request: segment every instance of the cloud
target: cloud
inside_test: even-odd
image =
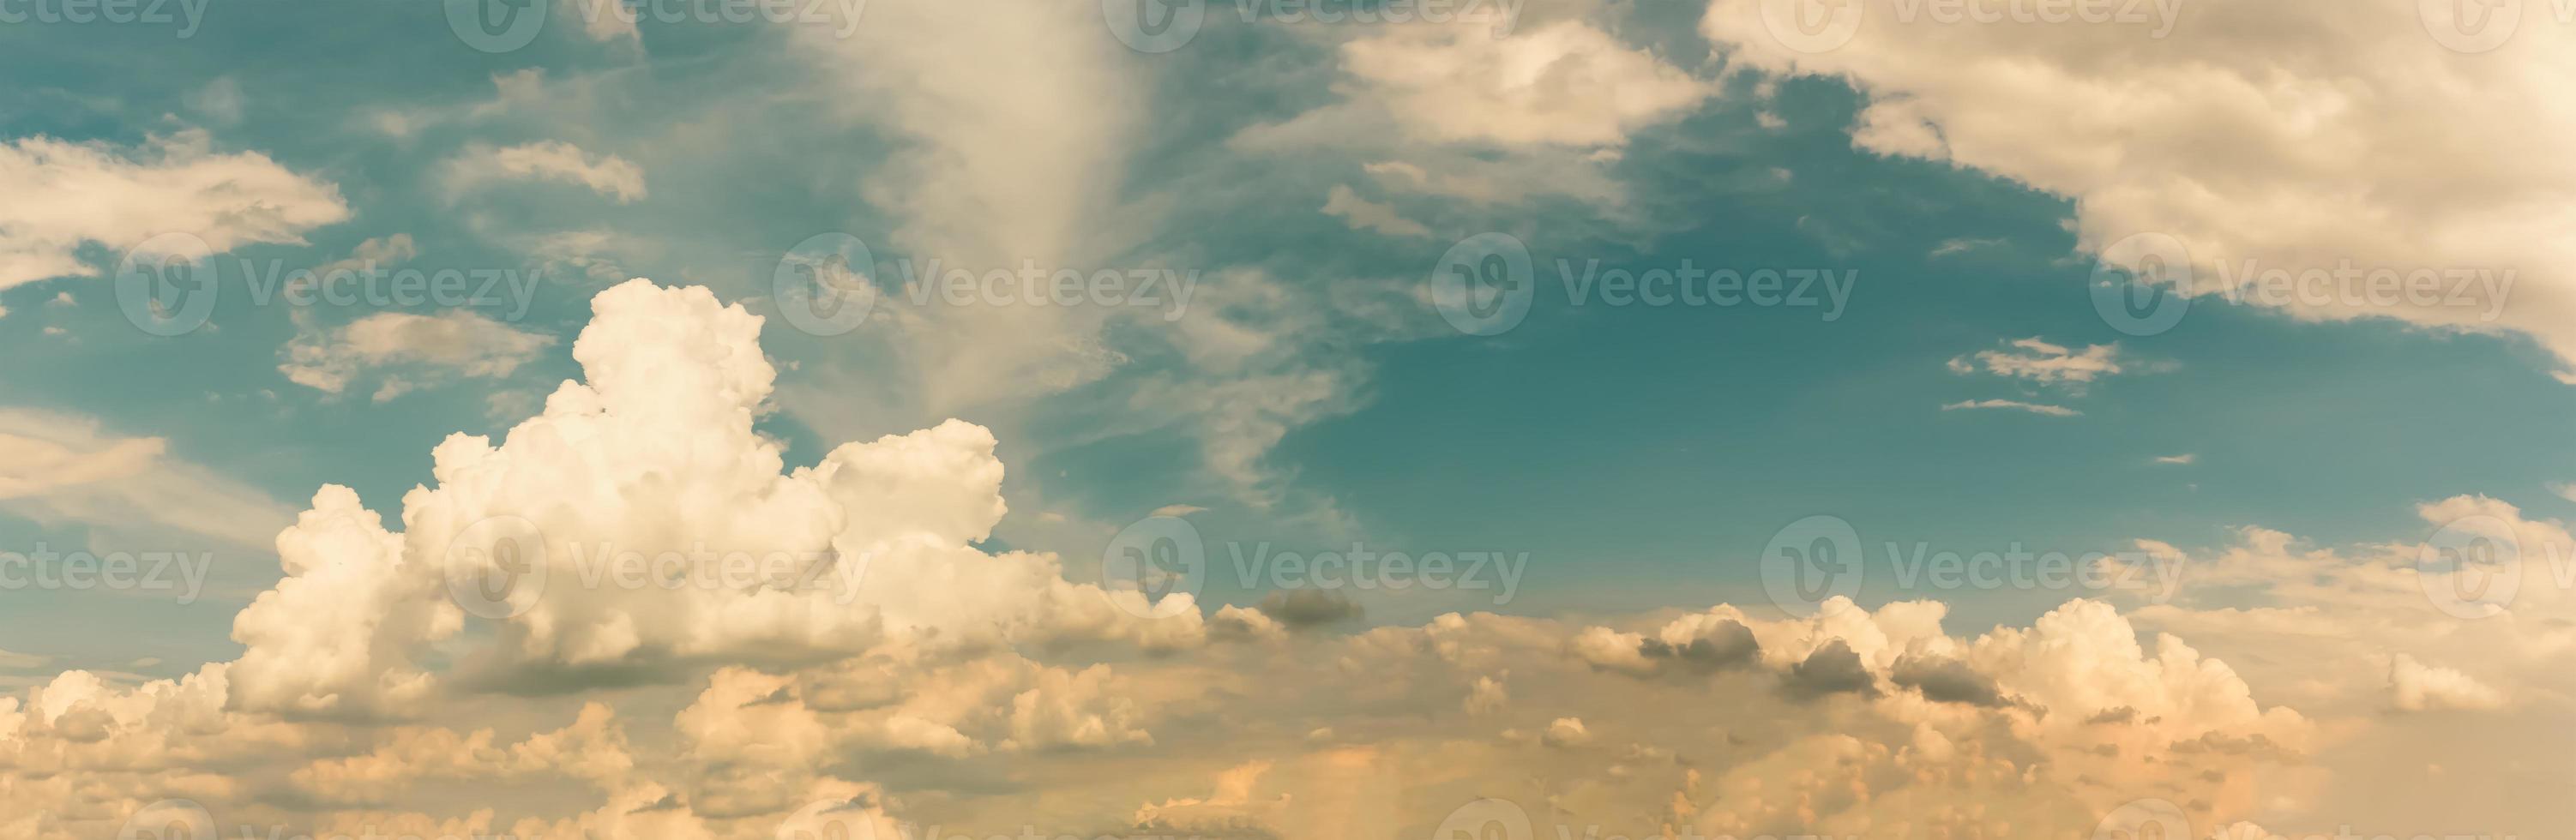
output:
[[[1343,68],[1356,81],[1356,101],[1390,115],[1399,129],[1417,140],[1440,144],[1471,143],[1508,147],[1551,146],[1601,147],[1622,145],[1636,129],[1675,117],[1710,94],[1714,88],[1643,50],[1632,48],[1584,20],[1560,20],[1498,38],[1484,25],[1386,27],[1341,45]]]
[[[2454,669],[2426,665],[2403,653],[2392,656],[2389,673],[2389,688],[2394,707],[2402,711],[2457,710],[2479,710],[2500,708],[2506,702],[2502,693]]]
[[[2192,452],[2172,455],[2156,456],[2152,458],[2153,463],[2161,465],[2189,465],[2195,463],[2198,455]]]
[[[865,8],[865,21],[798,27],[796,42],[823,96],[841,114],[880,131],[897,149],[855,189],[899,222],[881,256],[908,255],[917,264],[969,270],[1087,268],[1112,264],[1152,223],[1153,208],[1123,202],[1119,192],[1144,119],[1142,67],[1112,38],[1103,37],[1098,10],[1061,4],[1005,8],[953,3],[878,3]],[[1126,358],[1106,347],[1099,334],[1111,315],[1102,307],[964,305],[906,308],[891,312],[925,411],[946,416],[977,407],[1011,405],[1099,380]],[[909,278],[876,278],[891,287]]]
[[[1275,590],[1264,596],[1260,603],[1260,612],[1291,628],[1303,628],[1359,619],[1363,610],[1348,594],[1338,589],[1306,589]]]
[[[2413,0],[2232,0],[2172,6],[2139,5],[2127,22],[1972,22],[1904,12],[1905,0],[1870,0],[1847,7],[1860,14],[1850,38],[1826,43],[1776,36],[1762,15],[1777,4],[1721,0],[1707,4],[1700,28],[1734,67],[1779,77],[1820,76],[1845,81],[1867,98],[1850,134],[1861,151],[1967,167],[2072,200],[2077,248],[2096,255],[2139,233],[2170,236],[2187,250],[2192,293],[2226,292],[2301,319],[2391,318],[2428,328],[2529,334],[2566,361],[2576,352],[2576,249],[2552,234],[2576,221],[2563,196],[2576,185],[2576,169],[2552,140],[2576,131],[2576,105],[2553,93],[2576,64],[2576,28],[2539,21],[2538,11],[2490,29],[2512,37],[2487,53],[2465,54],[2444,43],[2459,33]],[[2367,273],[2386,269],[2390,278],[2429,271],[2431,295],[2408,299],[2369,296]],[[2248,280],[2274,268],[2285,272],[2266,282],[2275,294],[2253,294]],[[2111,258],[2130,263],[2159,249],[2129,249]]]
[[[1941,407],[1943,411],[1960,410],[2014,410],[2056,417],[2069,417],[2080,416],[2082,412],[2063,406],[2004,399],[1981,399],[1946,404]]]
[[[234,637],[248,648],[232,672],[241,708],[305,716],[402,716],[417,708],[437,686],[422,657],[464,628],[463,601],[497,617],[496,640],[469,665],[526,684],[594,679],[713,658],[787,661],[847,654],[892,641],[950,648],[1046,637],[1125,638],[1147,645],[1194,644],[1202,631],[1196,621],[1133,625],[1116,599],[1058,577],[1052,556],[976,551],[1004,510],[990,432],[962,422],[837,448],[819,465],[782,475],[778,445],[751,428],[776,375],[755,341],[761,320],[699,288],[664,290],[639,279],[599,294],[596,317],[572,347],[587,382],[567,382],[497,447],[482,437],[453,436],[433,453],[438,484],[405,497],[402,534],[393,533],[347,489],[326,486],[278,543],[287,577],[237,618]],[[634,583],[657,557],[739,558],[737,576]],[[484,356],[487,342],[448,326],[405,321],[386,330],[425,329],[430,339],[455,340],[464,370],[505,370],[512,362]],[[455,594],[493,591],[452,582],[533,573],[538,582],[478,600]]]
[[[151,801],[179,796],[211,804],[227,821],[305,827],[392,825],[565,836],[755,837],[825,825],[890,833],[927,825],[976,836],[1028,826],[1084,837],[1160,824],[1216,837],[1334,838],[1436,825],[1462,803],[1501,796],[1541,822],[1563,814],[1633,815],[1637,837],[1666,825],[1741,837],[1790,826],[1825,835],[1908,836],[1989,826],[2075,836],[2141,789],[2189,802],[2200,826],[2300,813],[2304,793],[2346,771],[2319,753],[2418,716],[2379,715],[2389,704],[2458,709],[2525,692],[2513,681],[2564,650],[2545,634],[2378,609],[2373,598],[2422,597],[2396,561],[2364,561],[2264,531],[2190,569],[2214,582],[2265,581],[2264,601],[2335,603],[2333,610],[2168,605],[2125,612],[2109,601],[2069,600],[2027,624],[1953,636],[1936,600],[1863,606],[1833,597],[1801,619],[1727,606],[1576,621],[1476,613],[1338,632],[1288,633],[1273,611],[1229,606],[1145,620],[1137,594],[1070,582],[1058,556],[981,547],[1006,509],[994,435],[963,421],[845,444],[792,468],[781,444],[756,430],[777,375],[757,342],[761,319],[706,292],[635,281],[601,292],[573,353],[583,372],[499,440],[458,434],[432,450],[429,480],[380,516],[346,488],[326,487],[275,541],[286,578],[235,617],[242,657],[162,681],[65,671],[0,705],[0,830],[19,837],[99,836]],[[732,553],[796,558],[792,572],[865,567],[845,588],[802,589],[770,579],[693,586],[691,575]],[[2301,667],[2341,680],[2370,713],[2324,721],[2270,696],[2309,678]],[[2487,499],[2428,503],[2428,522],[2487,515],[2535,546],[2565,532]],[[2195,642],[2226,645],[2266,621],[2300,641],[2224,659],[2183,640],[2193,621]],[[546,585],[482,589],[503,564]],[[627,555],[674,571],[618,581]],[[2551,615],[2564,596],[2534,592],[2533,615]],[[37,806],[78,796],[93,806],[66,813]],[[2380,660],[2351,651],[2381,645],[2412,658]],[[2494,660],[2508,639],[2526,659]]]
[[[431,316],[392,311],[370,314],[332,331],[307,331],[281,351],[286,358],[277,368],[291,381],[332,394],[342,393],[355,379],[369,371],[392,367],[421,371],[431,376],[452,375],[474,378],[505,378],[557,342],[552,336],[529,332],[466,309],[450,309]],[[375,398],[380,402],[408,389],[414,380],[388,377]]]
[[[1388,236],[1403,237],[1430,237],[1430,231],[1420,223],[1404,218],[1392,207],[1362,199],[1346,185],[1335,185],[1328,191],[1327,200],[1320,210],[1327,215],[1342,218],[1355,230],[1372,230]]]
[[[1591,742],[1591,735],[1579,718],[1566,717],[1552,720],[1541,734],[1541,742],[1549,746],[1562,748],[1582,746]]]
[[[1791,667],[1783,684],[1794,694],[1815,697],[1844,692],[1874,694],[1876,681],[1847,643],[1841,640],[1833,640],[1815,650]]]
[[[505,147],[474,146],[446,163],[444,179],[450,198],[497,181],[548,181],[578,185],[625,205],[645,198],[647,191],[642,168],[613,154],[593,155],[572,144],[560,141],[541,141]]]
[[[1967,374],[1982,371],[1990,374],[2027,380],[2044,385],[2082,385],[2123,371],[2117,344],[2091,345],[2079,351],[2032,337],[2005,342],[2007,349],[1982,351],[1950,360],[1947,365],[1953,372]]]
[[[0,407],[0,509],[42,521],[75,521],[114,531],[143,527],[215,537],[237,546],[262,547],[290,517],[289,511],[263,493],[192,463],[168,456],[169,442],[161,437],[125,437],[106,430],[98,420],[80,415],[36,409]]]
[[[50,278],[100,275],[75,254],[84,243],[124,252],[162,234],[181,233],[203,241],[214,254],[257,243],[301,244],[303,231],[345,220],[350,214],[335,185],[299,175],[257,152],[217,153],[207,132],[191,129],[155,137],[134,148],[32,137],[0,144],[0,194],[11,198],[0,206],[0,289]]]
[[[1283,120],[1256,123],[1235,133],[1226,143],[1234,151],[1258,156],[1323,158],[1339,169],[1357,160],[1383,191],[1454,198],[1469,205],[1519,205],[1541,196],[1569,196],[1605,213],[1621,214],[1627,191],[1608,172],[1636,133],[1683,117],[1716,92],[1718,86],[1612,35],[1616,7],[1590,2],[1535,4],[1516,30],[1503,37],[1486,21],[1332,28],[1340,61],[1339,99]],[[1374,211],[1348,217],[1356,224]]]

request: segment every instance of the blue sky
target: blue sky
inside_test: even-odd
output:
[[[1531,610],[1672,605],[1755,582],[1749,558],[1788,520],[1825,511],[1860,522],[1865,537],[1986,550],[2014,541],[2073,550],[2112,550],[2139,536],[2203,545],[2255,523],[2330,542],[2419,538],[2403,511],[2424,500],[2473,491],[2548,509],[2572,450],[2554,422],[2572,407],[2540,351],[2516,337],[2433,334],[2392,319],[2307,324],[2254,307],[2205,298],[2172,333],[2122,336],[2096,316],[2085,287],[2095,265],[2066,231],[2070,202],[1976,171],[1851,148],[1855,94],[1832,80],[1792,79],[1766,104],[1741,80],[1686,117],[1639,131],[1604,175],[1629,193],[1616,211],[1558,199],[1454,221],[1528,236],[1543,288],[1526,322],[1509,334],[1361,343],[1352,363],[1366,372],[1345,413],[1297,425],[1262,461],[1290,498],[1267,510],[1213,489],[1183,429],[1090,427],[1083,391],[959,414],[1027,430],[1004,460],[1060,513],[1117,524],[1169,503],[1202,506],[1228,536],[1324,545],[1341,538],[1420,546],[1491,544],[1534,553]],[[567,230],[615,230],[622,273],[707,283],[728,298],[760,298],[766,264],[810,231],[841,230],[882,244],[899,221],[854,186],[892,141],[882,131],[824,125],[765,30],[728,25],[655,28],[650,50],[549,32],[521,51],[484,55],[441,33],[435,6],[225,9],[184,42],[150,26],[10,31],[7,135],[126,145],[188,127],[338,185],[353,215],[290,244],[249,246],[218,262],[228,298],[205,331],[165,341],[124,327],[107,284],[66,279],[9,288],[0,339],[23,364],[1,373],[16,405],[86,415],[292,503],[323,482],[347,484],[378,505],[427,480],[426,447],[450,432],[497,433],[512,419],[487,406],[493,391],[542,392],[574,371],[566,352],[599,283],[561,268],[542,278],[520,328],[561,339],[509,377],[439,384],[384,402],[299,388],[274,369],[294,329],[285,306],[251,306],[240,260],[303,267],[342,258],[365,239],[408,234],[428,265],[546,269],[504,240]],[[1294,32],[1245,31],[1218,15],[1220,27],[1138,75],[1164,90],[1240,85],[1208,106],[1153,114],[1117,192],[1151,196],[1219,180],[1263,185],[1167,197],[1180,207],[1136,251],[1164,250],[1204,271],[1260,266],[1282,283],[1419,286],[1453,239],[1380,237],[1318,212],[1327,186],[1353,175],[1350,160],[1276,160],[1218,150],[1234,132],[1330,95],[1317,70],[1247,67],[1238,57],[1311,51]],[[1800,308],[1574,306],[1559,285],[1557,259],[1615,268],[1808,266],[1858,272],[1847,313],[1830,323]],[[575,189],[507,188],[455,202],[423,171],[466,145],[556,136],[656,162],[647,199],[619,206]],[[1945,360],[2034,335],[2062,345],[2112,344],[2152,369],[2087,388],[2073,418],[1939,409],[1958,400],[2024,397],[2030,388],[1946,370]],[[906,386],[862,340],[792,344],[782,355],[842,367],[847,399],[895,402]],[[546,103],[388,138],[369,121],[380,113],[464,114],[496,101],[495,77],[541,72]],[[770,423],[810,461],[829,440],[790,414]],[[12,539],[78,540],[79,526],[14,520]],[[926,413],[834,419],[842,428],[888,433]],[[1328,503],[1350,516],[1348,537],[1312,527],[1306,513]],[[1143,358],[1093,388],[1105,400],[1156,360]],[[364,49],[264,50],[282,38]],[[1083,552],[1033,536],[1011,544]],[[1787,125],[1757,127],[1757,103]],[[325,306],[325,323],[367,313]],[[244,580],[269,563],[240,556]]]
[[[560,0],[527,47],[487,53],[454,34],[442,3],[259,3],[207,9],[185,38],[175,24],[0,24],[0,156],[0,183],[33,187],[82,149],[104,173],[94,213],[151,226],[150,193],[201,167],[241,173],[190,198],[232,204],[182,232],[216,242],[217,304],[203,325],[176,337],[147,334],[120,309],[118,262],[159,229],[41,236],[0,220],[0,433],[98,456],[118,440],[160,439],[153,458],[109,483],[0,494],[0,550],[205,551],[214,564],[206,593],[0,590],[0,653],[36,657],[11,688],[75,667],[130,680],[175,678],[243,655],[234,614],[285,575],[266,541],[326,483],[347,486],[394,528],[449,434],[503,435],[584,370],[572,354],[597,294],[630,277],[696,287],[760,316],[778,387],[755,421],[795,469],[842,446],[962,419],[992,430],[1009,507],[983,547],[1057,553],[1068,581],[1094,583],[1114,534],[1158,512],[1185,516],[1213,547],[1527,553],[1527,580],[1500,606],[1466,593],[1357,592],[1363,625],[1413,626],[1462,608],[1575,622],[1761,600],[1766,546],[1791,522],[1819,513],[1849,521],[1872,557],[1888,542],[1951,551],[2129,552],[2148,539],[2201,556],[2276,530],[2309,547],[2411,546],[2441,526],[2418,507],[2464,496],[2509,503],[2537,522],[2570,512],[2554,485],[2576,475],[2551,257],[2490,250],[2522,276],[2502,320],[2402,307],[2260,305],[2204,290],[2170,331],[2126,335],[2095,309],[2106,243],[2147,228],[2191,237],[2202,266],[2346,255],[2372,265],[2439,265],[2494,242],[2408,221],[2478,197],[2492,174],[2469,159],[2426,175],[2388,163],[2434,142],[2381,123],[2344,127],[2365,155],[2219,104],[2192,120],[2017,98],[1928,69],[1968,60],[1886,47],[1877,29],[1837,52],[1809,54],[1745,40],[1702,7],[1538,2],[1496,43],[1542,51],[1560,75],[1488,92],[1479,81],[1520,71],[1469,41],[1415,42],[1403,27],[1245,21],[1219,3],[1190,42],[1164,54],[1129,50],[1098,20],[1069,36],[1055,12],[928,28],[935,14],[875,0],[847,38],[828,25],[676,19],[586,27],[580,4]],[[955,306],[906,300],[902,269],[933,261],[1187,276],[1197,295],[1183,308]],[[1604,269],[1820,270],[1853,279],[1844,306],[1624,306],[1569,299],[1559,265]],[[526,282],[525,300],[294,305],[263,293],[264,275],[374,256],[385,264]],[[867,243],[875,309],[846,335],[800,333],[784,319],[776,271],[799,241],[837,232]],[[1508,235],[1532,256],[1528,316],[1500,335],[1466,335],[1443,321],[1433,288],[1452,245],[1487,232]],[[1855,598],[1864,608],[1930,595],[1949,603],[1951,633],[2027,624],[2065,601],[2065,592],[1912,590],[1872,575]],[[2230,38],[2189,26],[2135,58],[2142,79]],[[64,242],[77,266],[12,280],[9,250]],[[1261,605],[1274,588],[1211,573],[1201,607]],[[2186,22],[2216,28],[2264,14],[2224,2]],[[2548,28],[2497,55],[2539,54],[2563,33]]]

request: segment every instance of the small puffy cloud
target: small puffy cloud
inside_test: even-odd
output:
[[[1784,685],[1793,695],[1815,697],[1838,693],[1871,694],[1875,692],[1875,679],[1846,641],[1835,639],[1818,648],[1790,668],[1783,680]]]
[[[572,144],[560,141],[542,141],[506,147],[471,147],[446,164],[445,185],[451,197],[490,183],[504,181],[549,181],[582,186],[622,204],[644,199],[647,187],[641,167],[612,154],[593,155]]]
[[[0,288],[57,277],[93,276],[99,273],[76,256],[78,247],[91,243],[117,252],[132,249],[161,234],[180,233],[198,238],[215,254],[256,243],[301,243],[304,231],[345,220],[350,213],[336,186],[295,173],[257,152],[217,153],[207,132],[193,129],[153,138],[135,149],[100,143],[74,143],[38,136],[0,144],[0,194],[10,197],[0,204]]]
[[[1623,145],[1632,131],[1673,117],[1709,96],[1713,87],[1644,50],[1632,48],[1595,26],[1581,20],[1560,20],[1500,39],[1481,25],[1395,27],[1343,44],[1343,67],[1355,79],[1359,100],[1392,116],[1400,131],[1425,142],[1490,144],[1507,147],[1554,146],[1598,147]]]
[[[2027,380],[2044,385],[2070,384],[2081,385],[2122,371],[2117,344],[2093,345],[2077,350],[2032,337],[2008,341],[2004,349],[1987,350],[1953,359],[1947,365],[1954,372],[1964,374],[1979,372]]]
[[[2073,417],[2082,415],[2080,411],[2064,406],[2005,399],[1980,399],[1945,404],[1940,407],[1944,411],[1967,410],[2011,410],[2056,417]]]
[[[1542,743],[1552,747],[1569,747],[1580,746],[1590,743],[1592,736],[1580,718],[1565,717],[1556,719],[1550,722],[1540,735]]]
[[[1891,673],[1891,680],[1895,685],[1916,689],[1927,699],[1942,702],[1951,702],[1982,706],[2001,706],[2008,702],[1991,678],[1976,671],[1960,660],[1928,655],[1906,655],[1897,660]]]
[[[2163,465],[2189,465],[2195,463],[2197,459],[2197,453],[2182,453],[2173,455],[2156,456],[2152,458],[2153,463]]]
[[[504,378],[554,344],[555,337],[526,331],[469,310],[453,309],[432,315],[380,311],[331,331],[304,334],[285,348],[279,370],[296,383],[334,394],[342,393],[363,372],[395,366],[475,378]],[[379,401],[400,392],[409,380],[389,379],[394,393],[378,390]]]
[[[2392,704],[2400,711],[2463,710],[2499,709],[2507,700],[2503,693],[2457,670],[2444,667],[2426,665],[2409,655],[2400,653],[2391,658],[2388,681]]]
[[[1275,590],[1264,596],[1259,605],[1260,612],[1291,628],[1303,628],[1356,619],[1362,615],[1362,608],[1347,593],[1339,589],[1301,588],[1289,590]]]
[[[1328,191],[1327,200],[1321,209],[1326,215],[1341,218],[1354,229],[1375,231],[1388,236],[1401,237],[1431,237],[1430,229],[1419,223],[1405,218],[1391,206],[1369,201],[1360,197],[1347,185],[1335,185]]]
[[[1259,640],[1273,640],[1284,637],[1288,629],[1285,625],[1261,610],[1233,605],[1224,605],[1208,618],[1208,629],[1212,635],[1229,638]]]

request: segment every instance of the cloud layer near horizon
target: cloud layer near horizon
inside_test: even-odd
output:
[[[585,370],[498,442],[458,434],[432,452],[436,482],[404,497],[397,532],[346,489],[326,486],[277,542],[288,576],[236,618],[243,656],[176,680],[127,685],[73,670],[0,707],[0,831],[23,837],[105,837],[154,801],[191,799],[225,826],[503,832],[529,836],[758,837],[831,823],[873,832],[1171,833],[1309,838],[1424,837],[1469,802],[1500,796],[1542,823],[1582,823],[1621,833],[2081,836],[2131,800],[2173,801],[2204,835],[2324,794],[2337,780],[2308,759],[2387,714],[2514,709],[2532,665],[2563,652],[2544,637],[2401,606],[2411,560],[2297,553],[2285,535],[2257,533],[2205,575],[2262,585],[2264,565],[2304,567],[2302,602],[2376,605],[2382,630],[2355,643],[2411,653],[2322,671],[2310,680],[2322,719],[2259,695],[2234,668],[2097,600],[2072,600],[2027,627],[1951,636],[1940,601],[1902,601],[1869,611],[1836,597],[1807,619],[1765,618],[1734,606],[1594,623],[1476,613],[1346,634],[1292,630],[1254,608],[1152,610],[1138,591],[1069,581],[1055,555],[977,548],[1004,509],[992,435],[962,421],[836,448],[817,465],[790,469],[754,427],[775,376],[757,341],[762,320],[706,292],[637,280],[603,291],[573,352]],[[2203,608],[2188,603],[2151,607],[2164,624],[2270,622],[2228,633],[2234,644],[2285,643],[2331,613]],[[2540,545],[2566,532],[2467,497],[2425,510],[2436,521],[2481,515]],[[791,557],[783,575],[725,579],[720,556]],[[668,554],[697,558],[682,566],[634,566]]]

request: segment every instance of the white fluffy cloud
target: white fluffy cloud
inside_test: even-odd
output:
[[[2123,371],[2117,344],[2093,345],[2077,350],[2033,337],[2008,341],[2004,349],[1991,349],[1952,359],[1947,366],[1954,372],[1965,374],[1980,372],[2025,380],[2044,385],[2082,385]]]
[[[2465,54],[2444,46],[2448,4],[2393,0],[2225,0],[2177,4],[2108,4],[2135,13],[2133,22],[1952,21],[1901,0],[1874,0],[1831,7],[1858,14],[1856,30],[1828,24],[1813,38],[1763,15],[1800,4],[1714,0],[1700,27],[1739,68],[1844,79],[1869,98],[1851,134],[1859,149],[1970,167],[2073,199],[2078,247],[2097,254],[2139,233],[2171,236],[2187,249],[2195,293],[2213,294],[2235,286],[2254,302],[2309,319],[2392,318],[2427,327],[2527,333],[2566,361],[2576,354],[2576,250],[2560,235],[2576,218],[2565,197],[2576,185],[2576,168],[2559,141],[2576,129],[2576,104],[2559,91],[2576,66],[2576,28],[2548,19],[2545,4],[2532,4],[2507,42],[2490,52]],[[2370,298],[2370,280],[2318,282],[2269,298],[2244,288],[2249,269],[2435,271],[2434,298]],[[2133,264],[2156,249],[2115,249],[2111,261]]]
[[[335,394],[342,392],[366,371],[396,367],[481,378],[504,378],[554,344],[554,337],[527,331],[466,309],[454,309],[433,315],[392,312],[373,313],[331,331],[308,331],[284,348],[279,371],[298,384]],[[412,380],[390,379],[375,393],[380,402],[406,390]]]
[[[1343,68],[1358,82],[1366,107],[1382,108],[1405,133],[1432,143],[1479,143],[1510,147],[1551,145],[1585,147],[1622,146],[1633,130],[1672,118],[1712,93],[1708,84],[1646,52],[1629,46],[1583,20],[1559,20],[1501,38],[1484,25],[1385,27],[1383,32],[1343,44]]]
[[[648,193],[642,168],[614,154],[593,154],[563,141],[540,141],[505,147],[476,146],[468,149],[448,162],[444,178],[451,197],[495,181],[548,181],[578,185],[623,204],[641,200]]]
[[[2389,680],[2393,706],[2402,711],[2417,711],[2455,709],[2495,709],[2505,704],[2502,693],[2456,670],[2424,664],[2405,654],[2398,654],[2392,657]]]
[[[302,232],[346,219],[350,213],[335,186],[294,172],[257,152],[218,153],[208,133],[191,129],[153,138],[138,148],[121,148],[101,143],[72,143],[39,136],[0,144],[0,238],[0,288],[56,277],[91,276],[101,273],[77,257],[77,248],[91,243],[116,251],[134,248],[161,234],[181,233],[196,237],[216,254],[254,243],[302,243]]]

